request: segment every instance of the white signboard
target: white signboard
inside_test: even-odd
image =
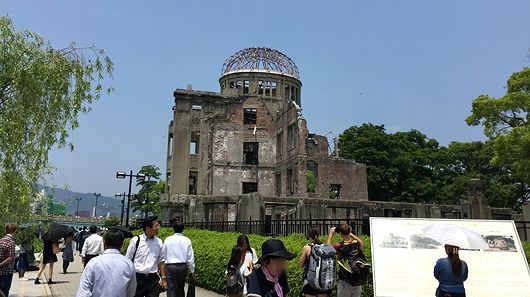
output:
[[[421,236],[424,227],[434,224],[452,224],[464,227],[482,235],[490,247],[488,250],[460,250],[460,258],[468,264],[469,270],[469,275],[467,280],[464,284],[467,296],[496,297],[500,296],[521,297],[530,297],[530,271],[515,225],[513,221],[473,220],[421,219],[370,218],[372,251],[372,260],[374,279],[374,297],[380,297],[401,296],[405,297],[420,296],[434,296],[438,283],[433,274],[434,266],[437,259],[447,257],[442,243]]]

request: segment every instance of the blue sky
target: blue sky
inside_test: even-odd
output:
[[[113,84],[116,92],[93,105],[93,111],[80,119],[80,128],[72,133],[76,151],[54,150],[49,157],[58,169],[48,182],[61,186],[67,183],[73,191],[100,192],[109,196],[127,189],[126,181],[114,179],[116,170],[138,169],[145,164],[155,164],[165,171],[167,125],[171,119],[172,91],[192,83],[194,89],[219,91],[218,81],[223,61],[241,48],[261,46],[275,48],[292,58],[299,67],[303,84],[302,93],[303,112],[313,132],[324,134],[331,132],[338,134],[348,127],[368,122],[385,125],[391,132],[415,128],[445,144],[454,141],[484,140],[481,128],[468,127],[464,121],[470,110],[472,100],[480,94],[503,95],[506,80],[510,74],[530,65],[527,53],[530,46],[530,1],[522,1],[198,1],[155,1],[39,1],[5,0],[0,3],[0,15],[11,15],[17,29],[28,28],[43,35],[59,48],[75,40],[81,45],[95,44],[105,49],[116,65]]]

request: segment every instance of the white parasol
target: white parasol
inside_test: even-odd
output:
[[[444,245],[447,244],[459,247],[465,249],[489,249],[488,245],[484,239],[480,234],[476,232],[460,226],[451,224],[432,224],[424,227],[422,236],[430,238]]]

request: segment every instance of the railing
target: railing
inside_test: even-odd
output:
[[[88,224],[92,223],[97,224],[102,224],[105,222],[105,218],[93,218],[70,216],[39,216],[38,215],[37,220],[44,221],[52,221],[62,223],[79,223],[83,224],[84,223]]]
[[[321,235],[328,234],[331,227],[335,227],[341,224],[346,223],[351,226],[355,234],[370,234],[369,219],[295,219],[273,220],[251,220],[246,221],[228,221],[206,222],[185,222],[185,226],[221,232],[238,232],[246,234],[254,234],[266,236],[285,236],[294,233],[307,234],[311,228],[316,228]],[[515,221],[516,228],[522,241],[530,241],[530,221]]]
[[[519,234],[520,240],[525,241],[530,241],[530,221],[515,221],[515,225]]]
[[[286,236],[293,233],[307,234],[311,228],[316,228],[320,234],[328,234],[331,227],[336,227],[341,224],[345,223],[351,226],[355,234],[369,234],[369,223],[368,219],[297,219],[271,220],[261,220],[259,221],[251,219],[247,221],[229,221],[207,222],[185,222],[185,226],[221,232],[238,232],[248,234],[256,234],[266,236]]]

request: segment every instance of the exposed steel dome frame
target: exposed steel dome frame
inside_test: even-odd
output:
[[[284,54],[274,49],[262,47],[258,47],[256,48],[249,48],[243,49],[237,52],[225,61],[222,68],[222,72],[221,76],[224,76],[228,74],[240,72],[263,72],[283,74],[300,80],[298,68],[294,62]]]

